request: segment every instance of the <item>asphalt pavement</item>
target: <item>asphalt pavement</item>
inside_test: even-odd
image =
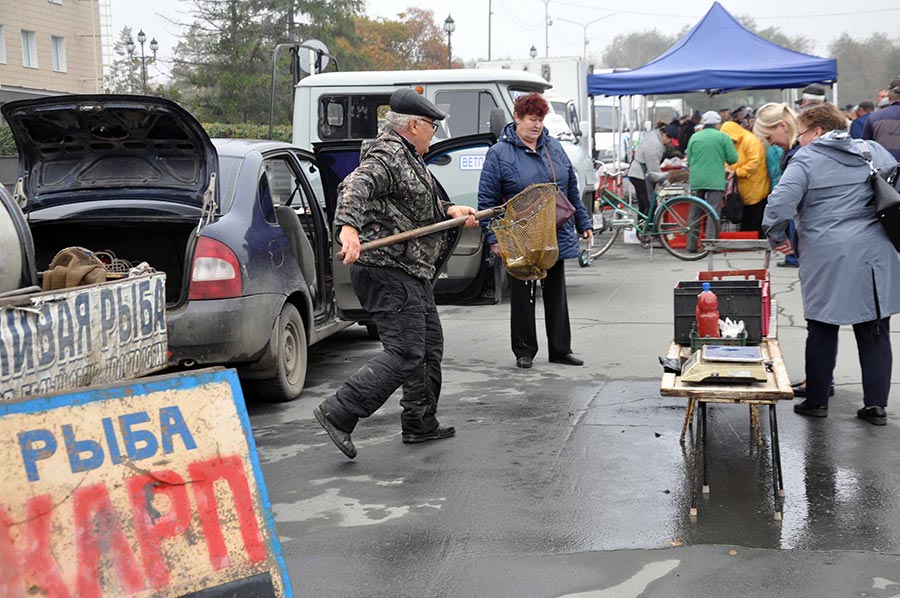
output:
[[[338,451],[312,417],[312,410],[381,347],[358,326],[313,347],[306,389],[299,400],[279,406],[250,401],[251,422],[295,594],[303,598],[338,597],[608,598],[667,597],[900,597],[900,411],[889,406],[889,425],[879,428],[854,418],[863,398],[853,332],[842,327],[834,396],[827,419],[809,419],[793,414],[790,400],[778,406],[785,493],[783,521],[774,518],[767,418],[763,417],[764,444],[757,445],[745,406],[709,406],[710,492],[700,500],[698,517],[690,518],[690,446],[679,443],[685,400],[659,396],[662,356],[673,335],[672,290],[678,280],[692,280],[708,263],[679,261],[661,250],[620,244],[587,269],[570,260],[566,271],[574,351],[586,360],[583,368],[548,363],[545,334],[532,370],[517,369],[509,344],[509,305],[440,308],[445,333],[444,384],[438,413],[442,423],[457,426],[456,438],[417,445],[401,444],[398,393],[376,414],[361,422],[352,436],[360,454],[351,462]],[[802,380],[805,332],[797,269],[776,268],[772,257],[771,280],[785,362],[793,380]],[[762,251],[716,257],[716,268],[759,268]],[[900,369],[894,365],[895,404]]]

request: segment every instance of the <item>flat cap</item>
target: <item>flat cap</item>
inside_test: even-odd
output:
[[[447,114],[438,108],[430,101],[426,98],[410,88],[402,88],[397,90],[391,95],[389,104],[391,110],[397,113],[415,116],[422,116],[431,118],[435,120],[441,120],[446,118]]]

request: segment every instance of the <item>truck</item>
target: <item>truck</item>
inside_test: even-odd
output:
[[[553,87],[544,95],[550,100],[552,111],[564,117],[582,149],[590,156],[592,152],[592,140],[589,134],[590,106],[587,90],[587,76],[591,69],[582,57],[553,57],[522,60],[505,60],[485,61],[475,64],[478,69],[498,69],[531,73],[539,76]]]
[[[455,204],[476,207],[478,185],[485,153],[504,125],[513,121],[513,103],[521,94],[545,92],[551,85],[540,76],[515,70],[473,69],[447,69],[443,70],[403,71],[330,72],[311,75],[299,80],[295,87],[293,125],[293,144],[307,148],[324,148],[330,145],[352,145],[377,136],[389,107],[390,96],[396,90],[404,87],[414,89],[450,115],[438,125],[432,145],[452,148],[457,141],[460,148],[449,150],[427,166]],[[504,275],[502,265],[495,263],[484,245],[480,228],[460,230],[457,246],[435,285],[436,297],[468,294],[467,287],[472,279],[490,277],[495,280],[494,289],[498,289]],[[560,133],[559,138],[574,167],[580,196],[590,212],[597,187],[597,178],[590,155],[575,142],[574,136]],[[473,145],[466,139],[481,136],[483,143]],[[489,300],[499,301],[499,292]],[[491,263],[487,274],[485,263]]]

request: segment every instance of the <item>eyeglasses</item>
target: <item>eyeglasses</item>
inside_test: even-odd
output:
[[[430,125],[433,129],[433,135],[437,131],[439,127],[439,123],[435,121],[430,121],[424,118],[420,120]]]

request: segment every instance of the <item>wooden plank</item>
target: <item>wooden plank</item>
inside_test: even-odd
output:
[[[761,404],[770,404],[779,400],[786,400],[794,398],[789,379],[782,357],[780,345],[777,339],[764,339],[760,345],[763,355],[764,361],[772,363],[772,372],[768,372],[766,383],[758,382],[739,384],[711,384],[682,382],[681,376],[673,374],[663,374],[660,389],[661,396],[671,396],[693,398],[706,402]],[[684,356],[684,351],[690,354],[689,348],[673,343],[669,346],[668,357]]]

